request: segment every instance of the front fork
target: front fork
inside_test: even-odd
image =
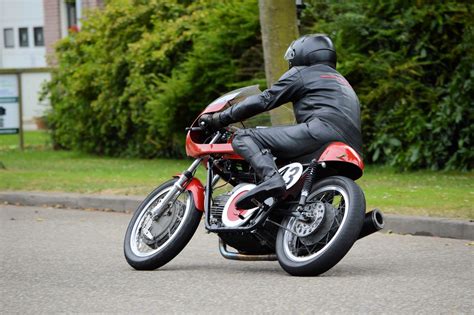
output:
[[[197,168],[200,164],[204,158],[197,158],[186,171],[184,171],[177,181],[174,183],[173,187],[154,208],[150,211],[151,217],[154,221],[158,220],[174,202],[179,195],[186,189],[187,185],[191,182],[194,177],[194,174]],[[209,143],[210,144],[216,143],[222,134],[218,131]],[[212,181],[213,183],[219,179],[213,178]]]

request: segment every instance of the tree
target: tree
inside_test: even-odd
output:
[[[261,54],[260,28],[258,23],[257,0],[199,1],[165,0],[144,0],[122,1],[108,1],[103,11],[90,11],[79,32],[62,39],[56,46],[58,65],[53,71],[52,79],[46,87],[45,93],[49,93],[52,107],[48,120],[54,144],[59,147],[110,156],[175,157],[184,155],[184,131],[209,102],[228,91],[239,87],[263,82],[263,58]]]
[[[288,70],[288,65],[283,58],[285,52],[289,44],[298,37],[298,31],[296,15],[296,6],[294,0],[259,0],[260,19],[266,76],[267,86],[271,86],[284,72]],[[294,122],[294,117],[291,104],[286,104],[270,112],[272,125],[280,125]]]
[[[472,169],[474,165],[473,137],[474,133],[474,92],[474,73],[472,66],[474,62],[474,26],[472,16],[473,6],[472,1],[449,0],[445,1],[415,1],[393,0],[387,1],[355,0],[351,1],[307,0],[308,9],[304,11],[302,23],[307,32],[325,32],[330,35],[335,43],[338,56],[338,71],[344,75],[355,89],[361,102],[362,128],[365,150],[364,159],[369,162],[390,164],[400,169]]]

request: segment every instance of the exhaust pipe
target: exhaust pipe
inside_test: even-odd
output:
[[[382,212],[378,209],[377,208],[367,213],[366,213],[364,221],[363,226],[359,235],[358,239],[360,239],[364,237],[380,230],[383,229],[384,225],[384,218]]]
[[[273,261],[277,260],[276,254],[257,255],[253,255],[241,254],[236,252],[232,252],[228,250],[227,251],[227,246],[225,242],[219,237],[219,250],[221,254],[224,258],[232,260],[251,261]]]

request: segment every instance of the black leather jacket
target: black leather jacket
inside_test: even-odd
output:
[[[288,71],[270,88],[258,95],[254,95],[220,113],[220,119],[225,126],[234,122],[241,121],[260,113],[270,110],[288,102],[292,102],[297,123],[307,123],[316,118],[328,124],[345,139],[348,144],[354,147],[357,151],[361,152],[362,143],[360,113],[360,105],[357,95],[344,77],[331,67],[321,64],[317,65],[294,67]]]

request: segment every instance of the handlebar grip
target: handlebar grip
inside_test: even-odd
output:
[[[201,127],[186,127],[185,130],[186,132],[191,131],[201,131],[205,130]]]

